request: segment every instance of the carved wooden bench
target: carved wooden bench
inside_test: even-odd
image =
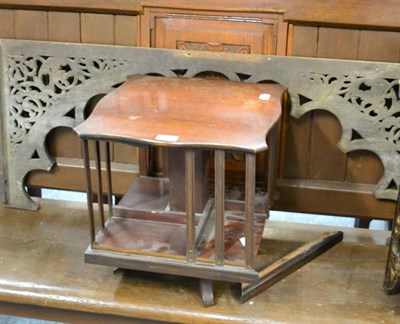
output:
[[[74,127],[83,121],[86,103],[96,95],[108,93],[117,85],[126,80],[127,76],[137,74],[155,74],[172,77],[193,77],[207,71],[213,71],[231,80],[253,83],[269,81],[280,83],[288,88],[292,107],[291,114],[297,118],[310,111],[320,109],[328,111],[337,117],[342,127],[342,137],[337,146],[345,153],[355,150],[367,150],[376,154],[382,161],[384,172],[374,191],[376,198],[396,200],[400,181],[399,136],[399,86],[400,64],[338,60],[253,55],[248,57],[237,54],[180,51],[112,46],[80,45],[44,42],[2,40],[0,44],[2,53],[2,90],[1,102],[3,145],[2,162],[6,184],[3,198],[8,206],[31,209],[37,209],[38,205],[25,194],[24,181],[27,175],[34,170],[50,170],[56,161],[46,150],[45,141],[47,134],[56,127]]]
[[[55,162],[46,149],[46,137],[52,129],[62,126],[72,128],[84,120],[87,101],[99,94],[106,93],[125,80],[127,76],[135,74],[157,74],[173,77],[193,77],[205,71],[213,71],[221,74],[232,80],[247,82],[275,81],[284,85],[289,89],[293,116],[298,117],[315,109],[322,109],[330,112],[338,118],[343,131],[339,146],[345,153],[354,150],[369,150],[380,158],[384,167],[384,174],[374,190],[376,198],[396,200],[400,180],[400,144],[399,140],[400,118],[399,82],[400,64],[311,59],[288,57],[258,56],[244,56],[225,53],[180,52],[167,50],[104,46],[60,44],[56,43],[2,40],[1,45],[1,131],[2,135],[0,168],[2,177],[0,187],[1,198],[8,207],[37,210],[39,204],[30,198],[24,185],[27,175],[34,170],[50,170]],[[395,225],[393,242],[399,242],[399,218]],[[396,256],[398,243],[392,245],[392,254]],[[399,258],[392,258],[389,267]],[[394,278],[400,275],[396,269]]]

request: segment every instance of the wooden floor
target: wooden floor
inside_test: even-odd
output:
[[[274,286],[244,304],[240,304],[239,285],[218,282],[215,286],[216,306],[204,308],[199,297],[197,279],[186,278],[131,271],[113,273],[111,268],[83,263],[83,254],[89,242],[89,234],[85,203],[60,202],[41,200],[41,211],[34,212],[0,208],[0,313],[70,322],[92,322],[135,323],[134,318],[140,323],[166,321],[191,323],[400,323],[400,296],[386,296],[382,288],[387,250],[386,242],[390,232],[341,228],[344,232],[344,241]],[[262,258],[275,259],[328,228],[319,226],[268,221],[261,246]]]

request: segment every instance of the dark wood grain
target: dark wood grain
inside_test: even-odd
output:
[[[95,110],[87,120],[75,129],[82,138],[101,138],[136,144],[153,144],[164,146],[233,149],[250,152],[257,152],[267,149],[266,136],[269,129],[278,122],[281,112],[280,102],[284,91],[283,87],[279,85],[257,84],[246,84],[222,80],[190,79],[141,76],[132,78],[101,100]],[[261,94],[268,94],[272,97],[268,100],[258,99]],[[163,136],[175,136],[172,140]],[[212,91],[219,86],[219,92]]]

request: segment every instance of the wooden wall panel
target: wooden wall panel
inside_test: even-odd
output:
[[[81,39],[82,43],[108,44],[110,45],[114,44],[114,16],[110,15],[100,14],[90,14],[83,13],[81,16]]]
[[[320,27],[318,35],[318,52],[317,56],[321,58],[329,58],[352,59],[356,59],[357,57],[359,36],[359,30],[334,28],[326,28]]]
[[[399,4],[399,0],[334,0],[336,1],[328,0],[221,0],[215,1],[193,0],[141,0],[140,2],[143,6],[175,9],[176,8],[187,9],[225,11],[248,12],[267,12],[285,11],[285,20],[289,22],[295,22],[299,25],[304,21],[303,25],[319,25],[363,26],[376,26],[388,28],[398,28],[400,24],[398,9]]]
[[[134,15],[139,13],[141,9],[141,5],[139,0],[0,0],[0,8],[6,8],[32,10],[38,9],[52,11],[61,11],[66,12],[70,11],[75,12],[90,12],[95,13],[118,14],[125,14]]]
[[[363,30],[360,33],[360,38],[357,59],[362,60],[380,61],[387,62],[400,62],[400,32],[381,31]],[[400,12],[399,15],[398,13],[400,22]]]
[[[80,32],[80,13],[53,12],[48,12],[49,26],[49,41],[71,42],[78,43],[81,41]]]
[[[15,13],[15,38],[19,39],[38,40],[48,40],[48,16],[47,12],[43,11],[38,11],[16,10]]]
[[[0,9],[0,38],[15,38],[14,29],[14,11],[12,10]]]
[[[136,16],[125,16],[119,15],[115,17],[115,44],[117,45],[132,46],[136,46],[137,24],[138,24]]]
[[[213,1],[191,0],[72,0],[0,0],[0,8],[12,9],[39,9],[53,11],[93,12],[98,13],[135,15],[141,13],[144,7],[170,8],[167,10],[174,10],[178,8],[185,9],[221,11],[246,12],[268,13],[275,12],[285,12],[285,21],[308,24],[354,26],[364,26],[391,29],[399,28],[400,24],[398,9],[399,4],[398,0],[337,0],[333,1],[325,0],[223,0]]]
[[[290,50],[290,54],[296,56],[313,57],[317,57],[318,45],[318,27],[308,26],[296,26],[291,28],[293,32],[292,33],[292,42]]]

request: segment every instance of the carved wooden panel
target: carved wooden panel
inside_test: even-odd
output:
[[[270,20],[241,17],[229,17],[194,15],[187,15],[171,14],[164,17],[154,17],[154,36],[152,40],[152,47],[179,49],[217,51],[241,53],[264,54],[272,54],[276,53],[277,32],[277,26],[278,20]]]
[[[279,187],[281,194],[275,207],[279,209],[317,213],[366,217],[392,220],[394,204],[390,201],[373,199],[369,194],[373,187],[381,178],[384,171],[381,161],[374,152],[361,150],[352,151],[345,155],[336,145],[342,134],[341,123],[328,111],[315,110],[296,120],[287,115],[285,121],[286,131],[282,148],[283,154]],[[345,58],[361,60],[395,62],[400,62],[400,33],[384,31],[358,30],[343,28],[324,28],[316,26],[303,26],[297,25],[290,25],[288,43],[288,55],[340,59]]]
[[[33,170],[49,170],[54,162],[45,147],[46,135],[55,127],[73,127],[83,120],[87,101],[95,95],[111,91],[114,86],[124,81],[128,75],[153,73],[175,77],[196,77],[206,71],[212,71],[234,81],[255,83],[270,80],[280,83],[288,87],[291,99],[293,116],[298,117],[317,109],[328,111],[337,117],[343,130],[339,146],[344,153],[356,150],[368,150],[373,152],[381,159],[385,171],[374,191],[376,198],[395,199],[400,182],[400,115],[399,80],[400,64],[329,60],[254,55],[245,60],[241,54],[163,50],[138,48],[20,41],[1,41],[2,82],[1,111],[3,125],[3,150],[6,184],[5,188],[7,204],[14,207],[33,208],[38,207],[24,192],[24,182],[26,175]]]
[[[208,42],[203,42],[181,41],[177,41],[177,45],[176,48],[182,50],[197,50],[202,51],[223,52],[227,52],[245,54],[250,54],[250,49],[251,49],[249,45],[242,45],[228,44]]]
[[[117,14],[102,14],[71,12],[47,11],[41,10],[12,10],[0,9],[0,38],[41,39],[46,40],[78,43],[82,41],[89,43],[106,43],[120,45],[136,45],[137,17]],[[85,186],[80,184],[78,180],[72,181],[70,175],[76,172],[77,158],[81,156],[80,142],[71,129],[61,128],[51,133],[51,138],[48,142],[48,148],[56,160],[60,161],[51,176],[43,172],[30,173],[27,179],[27,185],[35,187],[46,187],[75,190],[84,190]],[[131,163],[136,160],[136,149],[123,149],[118,145],[113,145],[112,157],[114,162],[123,163]],[[123,191],[122,187],[117,186],[115,190]],[[131,168],[127,164],[125,168]]]
[[[179,9],[144,7],[143,14],[140,18],[140,36],[139,45],[148,47],[171,48],[175,49],[184,46],[194,50],[205,49],[213,51],[228,50],[232,52],[238,52],[264,54],[273,54],[286,55],[287,23],[283,19],[283,11],[278,10],[246,11],[220,11]]]

